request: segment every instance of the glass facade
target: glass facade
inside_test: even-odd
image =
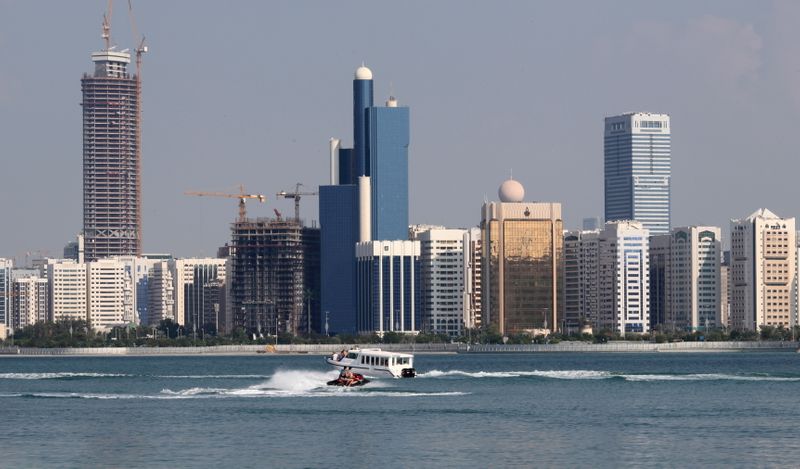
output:
[[[488,249],[486,279],[488,276],[488,306],[489,320],[498,327],[501,333],[508,335],[544,328],[554,329],[558,327],[563,294],[562,278],[563,272],[563,224],[561,220],[508,219],[490,221],[484,225],[484,242]]]
[[[353,114],[354,144],[354,167],[356,171],[355,177],[366,175],[370,175],[367,136],[367,108],[373,107],[373,80],[353,80]]]
[[[377,251],[373,251],[373,242],[359,244],[361,250],[357,260],[358,308],[358,331],[363,333],[378,332],[415,332],[420,330],[422,315],[421,266],[418,242],[415,250],[406,250],[400,253],[394,251],[397,247],[390,242],[374,241]],[[399,241],[398,243],[412,243],[408,241]]]
[[[605,126],[604,153],[605,221],[624,220],[638,220],[655,235],[668,233],[670,228],[671,140],[669,116],[664,114],[651,114],[636,113],[606,118]]]
[[[358,190],[356,185],[337,185],[333,186],[320,186],[319,201],[319,211],[321,230],[320,246],[321,332],[325,333],[326,312],[329,333],[354,333],[356,329],[357,311],[355,273],[355,246],[358,239]]]
[[[368,132],[369,164],[372,188],[371,199],[372,212],[371,217],[373,240],[400,240],[408,238],[408,156],[409,134],[409,107],[372,107],[367,110],[368,122]]]

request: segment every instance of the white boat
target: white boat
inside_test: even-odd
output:
[[[336,353],[325,358],[326,362],[332,366],[339,368],[349,367],[355,372],[374,377],[382,376],[401,377],[414,377],[416,373],[413,367],[414,356],[410,354],[384,351],[378,348],[369,348],[363,349],[355,348],[347,351],[343,357]]]

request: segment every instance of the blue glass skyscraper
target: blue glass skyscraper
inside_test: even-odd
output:
[[[373,86],[372,73],[370,69],[362,65],[355,71],[355,78],[353,82],[353,116],[354,150],[356,176],[370,175],[369,160],[367,154],[367,109],[373,106]]]
[[[670,229],[671,134],[669,116],[665,114],[637,113],[631,113],[605,118],[604,151],[604,176],[605,221],[634,220],[641,222],[651,234],[667,234]]]
[[[371,198],[371,210],[372,240],[402,240],[408,238],[408,156],[409,134],[409,107],[397,107],[397,101],[391,97],[386,107],[372,107],[367,110],[369,164],[372,189]]]
[[[373,106],[373,89],[372,72],[363,65],[356,70],[353,85],[353,149],[340,148],[336,139],[331,140],[331,185],[320,187],[321,260],[321,322],[324,326],[326,312],[330,333],[352,333],[357,331],[357,298],[370,293],[359,291],[356,279],[356,243],[377,240],[406,240],[408,236],[408,174],[409,108],[399,106],[392,97],[384,108]]]

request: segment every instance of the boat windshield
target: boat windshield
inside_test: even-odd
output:
[[[350,359],[355,359],[358,357],[358,353],[354,352],[350,352],[347,354],[347,358]]]
[[[399,365],[405,365],[409,364],[409,358],[407,357],[397,357],[396,359],[396,363]]]

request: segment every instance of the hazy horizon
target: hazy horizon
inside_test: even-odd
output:
[[[800,214],[793,177],[800,167],[790,141],[800,113],[800,55],[795,53],[800,3],[728,1],[606,4],[598,2],[517,2],[464,4],[456,1],[387,3],[359,2],[155,2],[132,1],[138,31],[146,36],[150,51],[143,59],[143,252],[168,252],[180,257],[211,256],[230,238],[229,225],[237,215],[236,200],[184,196],[184,190],[235,191],[238,184],[269,197],[265,204],[248,204],[249,216],[293,215],[293,202],[274,197],[300,181],[308,191],[328,182],[328,141],[332,136],[352,145],[352,82],[354,70],[364,61],[374,72],[376,103],[384,103],[390,92],[411,109],[409,222],[461,227],[476,226],[484,199],[497,200],[497,187],[512,173],[526,188],[526,200],[562,202],[565,228],[580,228],[582,218],[603,215],[603,118],[632,110],[666,113],[672,117],[672,225],[706,224],[720,226],[727,240],[730,218],[743,218],[763,206],[786,218]],[[106,2],[29,2],[0,0],[0,156],[0,198],[3,202],[0,257],[18,258],[31,251],[59,258],[62,247],[82,229],[81,74],[91,71],[90,53],[104,47],[99,33]],[[111,35],[120,48],[134,48],[127,2],[115,2]],[[300,211],[306,221],[317,220],[317,197],[303,197]]]

